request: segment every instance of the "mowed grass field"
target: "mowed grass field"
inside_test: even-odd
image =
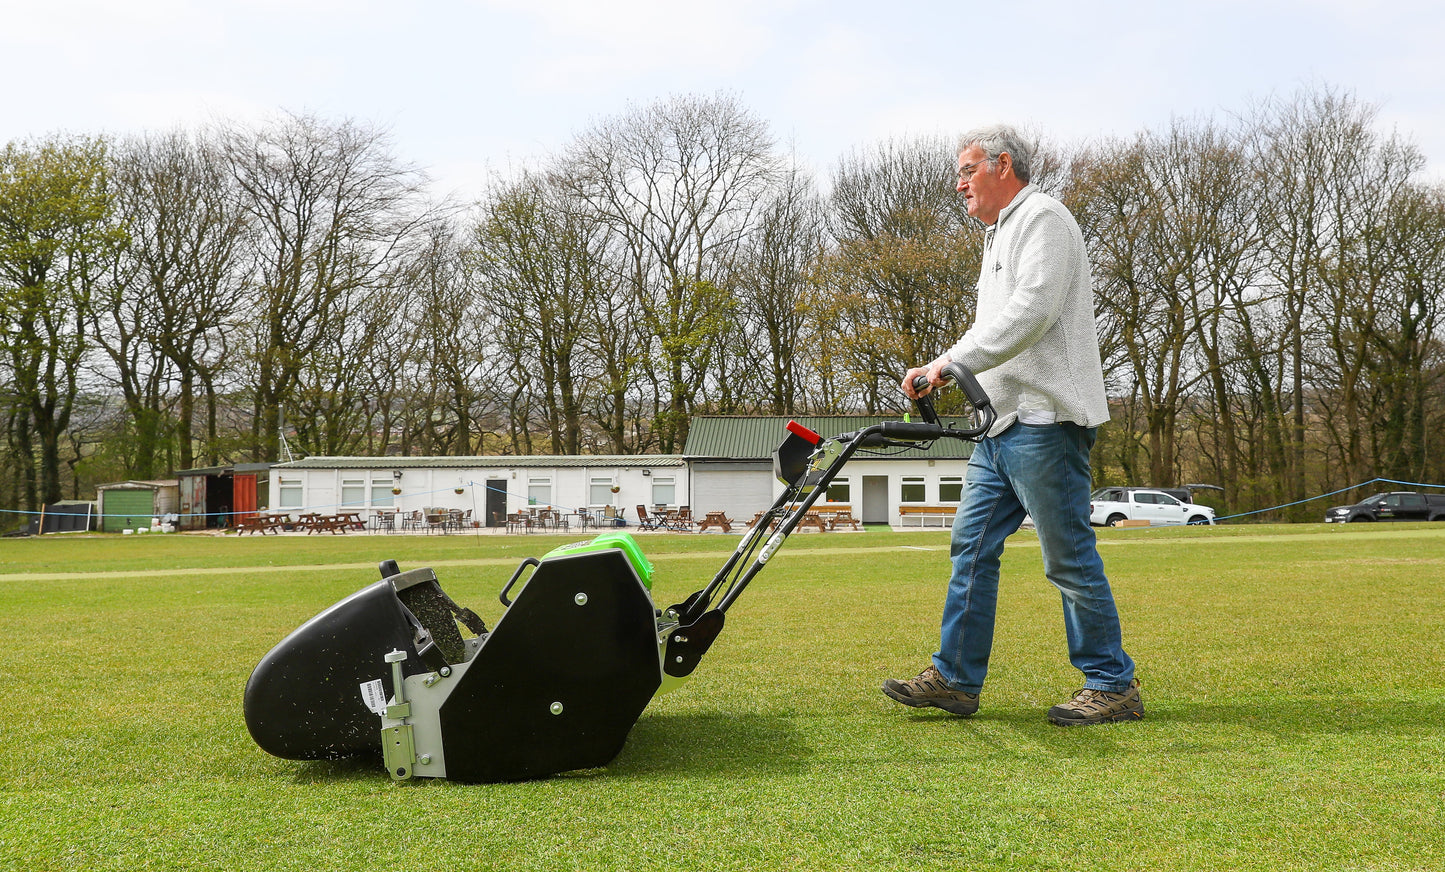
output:
[[[606,768],[521,784],[391,783],[376,761],[300,763],[268,757],[248,738],[241,696],[250,669],[277,641],[313,614],[376,578],[377,560],[435,567],[446,591],[493,622],[502,610],[495,597],[519,561],[581,536],[323,537],[89,536],[0,541],[0,683],[6,742],[0,770],[0,870],[625,869],[1445,870],[1445,525],[1307,525],[1099,531],[1100,542],[1142,681],[1149,717],[1138,723],[1062,730],[1043,715],[1082,683],[1065,656],[1058,594],[1042,577],[1036,540],[1026,531],[1009,540],[992,670],[980,713],[969,720],[896,706],[877,690],[884,678],[914,675],[934,648],[946,574],[946,533],[796,534],[729,614],[727,628],[686,686],[653,700],[618,758]],[[665,606],[704,584],[737,541],[731,536],[648,535],[638,540],[657,568],[654,597]]]

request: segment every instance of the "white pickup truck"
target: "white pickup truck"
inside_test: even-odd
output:
[[[1110,487],[1097,490],[1091,495],[1091,524],[1098,526],[1114,526],[1122,521],[1147,521],[1152,525],[1202,525],[1215,523],[1215,512],[1213,508],[1188,502],[1157,489]]]

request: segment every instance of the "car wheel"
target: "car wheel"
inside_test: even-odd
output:
[[[1187,520],[1188,525],[1207,525],[1209,522],[1205,516],[1200,515],[1196,515],[1191,517]]]
[[[1112,527],[1117,526],[1118,523],[1127,519],[1125,515],[1118,513],[1116,513],[1109,516],[1106,522],[1106,525]]]

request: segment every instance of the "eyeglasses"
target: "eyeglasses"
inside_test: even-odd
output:
[[[960,182],[964,182],[969,181],[976,172],[978,167],[991,161],[987,157],[975,163],[964,165],[958,169],[957,177]]]

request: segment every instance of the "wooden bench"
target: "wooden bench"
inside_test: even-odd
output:
[[[957,506],[899,506],[900,526],[910,526],[910,519],[917,518],[917,525],[921,527],[930,526],[930,521],[937,519],[939,527],[946,527],[952,524]]]

